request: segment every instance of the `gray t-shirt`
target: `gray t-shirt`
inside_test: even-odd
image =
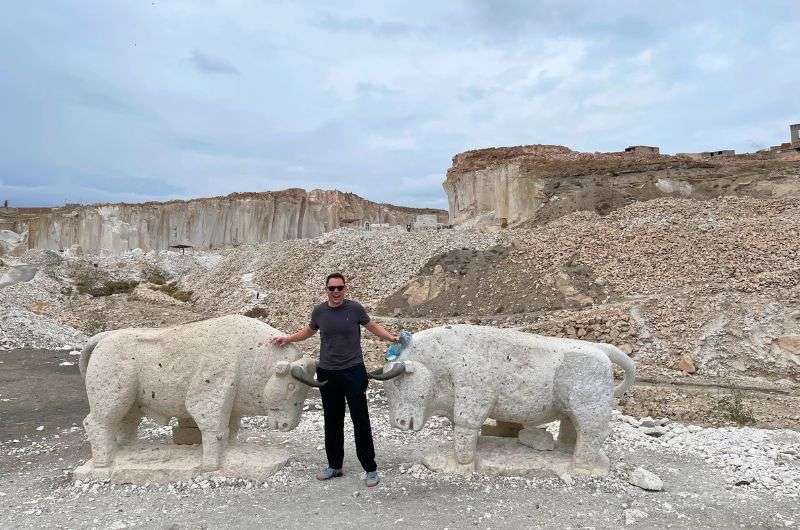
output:
[[[314,307],[311,316],[309,326],[314,330],[321,330],[321,342],[319,360],[319,367],[328,370],[339,370],[351,367],[363,362],[363,354],[361,346],[361,330],[359,326],[368,324],[370,319],[365,310],[359,303],[345,298],[340,306],[330,307],[326,301]]]

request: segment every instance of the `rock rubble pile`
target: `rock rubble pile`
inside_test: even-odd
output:
[[[6,258],[0,269],[0,276],[9,276],[7,272],[17,265],[32,269],[32,277],[19,279],[0,288],[0,350],[23,348],[50,349],[79,348],[90,335],[103,330],[140,325],[157,325],[198,318],[196,313],[179,300],[165,293],[165,283],[176,279],[191,270],[213,266],[222,258],[218,254],[201,252],[183,254],[171,251],[151,252],[146,253],[136,250],[118,255],[86,255],[70,251],[63,253],[46,250],[30,250],[18,258]],[[162,285],[148,284],[154,280]]]
[[[325,277],[331,272],[340,271],[348,278],[349,296],[371,309],[382,299],[409,281],[429,259],[439,254],[462,248],[483,250],[496,244],[500,237],[495,233],[454,230],[408,232],[398,229],[357,230],[342,228],[313,239],[288,241],[241,248],[228,252],[224,260],[206,272],[191,273],[181,281],[181,286],[196,293],[193,302],[219,313],[244,312],[261,317],[280,329],[293,329],[305,323],[312,306],[322,300]]]

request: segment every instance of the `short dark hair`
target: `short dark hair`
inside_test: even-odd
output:
[[[335,272],[330,274],[326,277],[325,285],[327,286],[328,284],[330,279],[334,278],[338,278],[342,280],[343,284],[347,285],[346,284],[346,281],[344,276],[340,273],[339,272]]]

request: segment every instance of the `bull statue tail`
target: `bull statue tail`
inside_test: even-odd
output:
[[[611,361],[622,368],[624,372],[624,378],[622,382],[613,389],[613,397],[618,397],[624,394],[633,384],[635,380],[635,373],[636,371],[635,364],[626,353],[615,346],[608,344],[604,344],[603,349]]]
[[[92,353],[94,349],[100,341],[111,333],[111,331],[104,331],[91,337],[83,347],[79,360],[79,368],[82,378],[85,379],[87,367]]]

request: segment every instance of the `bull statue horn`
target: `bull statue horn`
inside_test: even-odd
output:
[[[293,378],[301,382],[306,385],[317,388],[321,387],[327,383],[327,381],[319,382],[314,379],[308,377],[305,371],[299,366],[291,366],[290,373]]]
[[[406,367],[404,363],[394,363],[388,372],[383,372],[383,369],[368,373],[368,377],[376,380],[383,381],[391,379],[400,375],[406,372]]]

